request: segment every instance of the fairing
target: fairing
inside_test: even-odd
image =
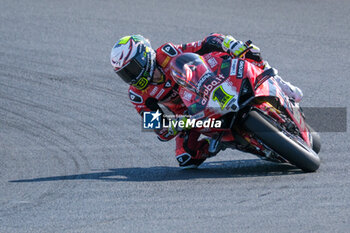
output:
[[[235,113],[239,111],[244,103],[245,105],[252,104],[259,109],[268,111],[273,109],[266,110],[266,106],[256,103],[252,100],[268,98],[278,100],[280,104],[286,111],[296,124],[300,131],[301,135],[308,145],[310,145],[309,132],[304,121],[304,118],[298,107],[291,102],[281,89],[273,77],[261,79],[257,78],[264,70],[242,59],[226,59],[219,53],[214,53],[203,56],[191,53],[185,53],[179,55],[173,60],[171,65],[173,78],[180,86],[179,93],[189,112],[193,117],[198,119],[205,118],[219,118],[228,113]]]

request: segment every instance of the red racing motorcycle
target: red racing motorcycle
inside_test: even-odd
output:
[[[306,172],[316,171],[320,165],[320,159],[318,155],[321,146],[319,135],[305,121],[305,117],[300,106],[285,95],[274,78],[277,74],[277,70],[273,68],[263,70],[253,64],[241,59],[235,59],[222,52],[214,52],[202,56],[192,53],[184,53],[179,55],[171,61],[171,72],[174,79],[179,85],[179,93],[188,110],[191,119],[201,120],[214,119],[222,123],[220,128],[209,127],[205,128],[201,127],[193,129],[213,139],[209,146],[209,151],[214,155],[219,151],[229,148],[251,153],[263,159],[275,162],[292,164]]]

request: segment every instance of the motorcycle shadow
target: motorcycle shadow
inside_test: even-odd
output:
[[[107,169],[107,171],[81,174],[45,177],[29,179],[14,180],[8,181],[13,183],[32,182],[44,182],[51,181],[74,180],[96,180],[116,182],[143,182],[181,180],[187,180],[204,178],[228,178],[273,176],[292,175],[301,174],[305,173],[290,164],[282,164],[269,162],[258,159],[251,159],[249,160],[241,160],[225,161],[207,162],[197,169],[192,169],[184,170],[177,167],[172,167],[160,166],[144,168],[140,167]]]

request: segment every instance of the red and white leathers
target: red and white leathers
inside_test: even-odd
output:
[[[136,109],[142,116],[144,112],[161,110],[159,104],[163,105],[174,114],[182,115],[186,111],[186,107],[183,103],[178,93],[178,86],[175,82],[170,74],[170,61],[180,53],[191,52],[201,55],[216,51],[223,52],[222,45],[225,36],[220,34],[211,34],[203,40],[186,44],[176,45],[169,43],[164,44],[156,50],[156,61],[158,69],[162,72],[164,81],[159,84],[149,84],[147,88],[143,90],[140,90],[133,86],[130,86],[129,91],[129,96]],[[176,155],[177,157],[188,152],[192,157],[192,159],[202,159],[207,157],[208,142],[203,139],[198,141],[200,134],[191,130],[188,132],[182,132],[177,135],[176,140]],[[259,53],[248,52],[245,56],[245,59],[262,68],[264,67],[264,62],[261,58]],[[165,128],[160,130],[154,130],[158,134],[158,138],[162,141],[167,141],[175,137],[175,136],[169,133],[168,129]]]

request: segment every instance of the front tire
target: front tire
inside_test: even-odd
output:
[[[312,148],[318,155],[321,149],[321,141],[320,136],[312,127],[307,124],[308,129],[309,128],[312,138]]]
[[[306,146],[300,143],[293,140],[272,124],[263,116],[263,114],[254,110],[249,112],[244,122],[244,127],[253,133],[267,146],[294,165],[306,172],[314,172],[319,168],[320,164],[320,159],[314,151],[310,148],[306,148]]]

